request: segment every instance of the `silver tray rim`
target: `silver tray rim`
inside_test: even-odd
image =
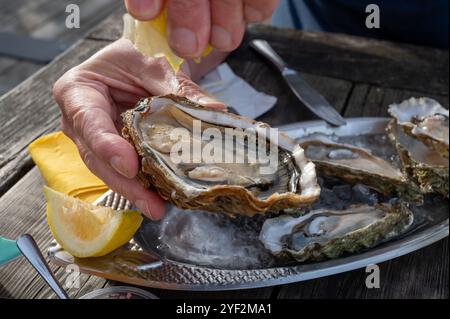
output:
[[[131,284],[160,289],[192,291],[223,291],[261,288],[287,284],[320,278],[362,268],[397,258],[425,247],[449,236],[449,218],[435,225],[423,228],[396,240],[355,255],[316,263],[268,268],[244,270],[219,269],[171,261],[163,261],[173,267],[187,267],[194,271],[199,271],[212,276],[222,275],[227,276],[244,272],[248,275],[275,272],[279,272],[281,276],[277,278],[238,283],[220,284],[187,284],[171,283],[162,281],[148,280],[143,281],[134,279],[125,275],[112,278],[107,274],[96,271],[84,271],[90,274]],[[374,128],[383,129],[390,118],[370,117],[360,117],[358,118],[346,118],[347,124],[338,128],[330,127],[326,122],[318,120],[299,122],[277,127],[289,135],[301,136],[312,133],[326,133],[333,132],[338,135],[344,135],[350,133],[355,133],[355,128],[360,127],[359,134],[375,133]],[[57,257],[54,253],[54,247],[48,251],[52,262],[61,266],[69,264],[69,262]],[[283,276],[283,270],[289,270]]]

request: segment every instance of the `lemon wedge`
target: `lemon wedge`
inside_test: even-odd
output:
[[[165,57],[175,72],[178,72],[184,60],[175,54],[169,45],[167,38],[167,10],[163,10],[161,14],[154,19],[149,21],[138,21],[128,14],[124,14],[124,26],[123,37],[129,40],[134,44],[135,48],[143,54],[147,56],[156,58]],[[212,50],[212,48],[209,44],[201,56],[204,57],[208,55]]]
[[[103,256],[120,247],[129,241],[133,236],[140,226],[143,219],[138,211],[116,211],[110,208],[97,206],[77,199],[55,191],[48,187],[43,187],[47,202],[47,222],[54,237],[59,244],[68,252],[72,255],[79,258]]]

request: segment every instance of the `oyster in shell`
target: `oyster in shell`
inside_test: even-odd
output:
[[[273,134],[268,125],[223,111],[207,108],[197,105],[186,99],[173,96],[146,98],[140,102],[135,109],[127,112],[123,115],[124,125],[123,136],[134,145],[141,160],[139,179],[148,187],[155,187],[162,197],[181,208],[226,213],[232,215],[240,214],[249,216],[270,211],[288,210],[308,206],[320,196],[320,188],[317,183],[315,165],[307,160],[301,147],[286,135],[282,133]],[[214,131],[215,141],[220,141],[220,152],[225,156],[230,155],[232,159],[239,155],[234,145],[240,144],[245,155],[255,154],[262,150],[266,152],[274,148],[276,156],[275,167],[268,173],[263,173],[262,168],[273,164],[257,160],[252,162],[248,160],[232,162],[209,162],[194,152],[196,144],[205,150],[209,142],[195,133],[195,123],[200,123],[197,130],[208,135]],[[194,146],[189,149],[188,161],[173,161],[174,147],[181,141]],[[232,138],[227,141],[226,129],[235,129],[247,132],[247,137],[240,140]],[[178,128],[188,132],[182,138],[176,134]],[[252,145],[249,140],[257,140]]]
[[[448,198],[449,196],[449,163],[448,158],[443,157],[440,153],[428,147],[419,140],[408,135],[397,125],[395,120],[391,120],[387,127],[388,136],[397,149],[399,155],[403,165],[403,171],[412,178],[420,185],[422,192],[427,193],[438,193]]]
[[[412,98],[399,104],[391,104],[388,111],[397,122],[406,134],[418,139],[430,148],[438,153],[445,158],[449,158],[449,111],[443,107],[435,100],[428,98]]]
[[[399,195],[407,200],[420,203],[423,199],[420,191],[417,186],[412,183],[405,177],[401,170],[382,158],[375,156],[368,150],[350,145],[337,143],[327,139],[316,137],[317,138],[304,140],[300,143],[307,157],[316,164],[317,170],[321,172],[323,175],[336,177],[348,183],[355,184],[364,184],[382,194],[387,195]]]
[[[274,255],[283,259],[294,259],[301,262],[322,260],[328,258],[335,258],[347,253],[354,253],[374,246],[393,237],[401,234],[409,228],[413,221],[413,214],[405,205],[401,204],[394,206],[387,204],[378,204],[374,206],[362,205],[354,205],[345,210],[340,211],[323,209],[318,209],[300,217],[282,216],[266,220],[260,233],[260,239],[266,248]]]

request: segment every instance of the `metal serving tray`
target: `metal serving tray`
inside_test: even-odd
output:
[[[361,253],[327,261],[313,263],[280,265],[272,265],[244,268],[223,267],[219,264],[201,264],[197,261],[198,251],[187,252],[187,261],[171,256],[163,256],[158,252],[160,223],[145,222],[132,241],[124,247],[104,257],[84,259],[76,259],[63,250],[54,242],[48,251],[52,261],[60,265],[76,264],[80,267],[80,271],[109,279],[142,286],[165,289],[207,291],[228,290],[254,288],[285,284],[323,277],[356,269],[379,263],[410,253],[433,243],[449,235],[449,223],[448,200],[440,200],[439,204],[433,201],[422,207],[414,210],[415,219],[419,221],[410,231],[401,237]],[[384,132],[388,119],[384,118],[347,118],[347,125],[337,128],[330,127],[323,121],[302,122],[280,127],[293,138],[301,138],[314,133],[322,133],[328,135],[347,136],[379,134]],[[226,260],[228,256],[220,256],[221,250],[216,253],[220,260]],[[186,248],[172,246],[174,251]],[[194,212],[184,212],[184,214],[199,214]]]

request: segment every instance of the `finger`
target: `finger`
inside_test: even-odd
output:
[[[164,0],[125,0],[125,5],[128,12],[135,18],[139,20],[145,20],[143,21],[154,19],[161,11],[164,5]]]
[[[225,105],[212,97],[211,97],[204,93],[202,89],[198,85],[191,81],[189,77],[187,77],[184,73],[180,72],[177,75],[177,79],[179,84],[177,90],[173,93],[176,95],[185,97],[192,101],[196,102],[201,105],[208,107],[219,109],[226,109]]]
[[[210,43],[215,48],[222,51],[231,51],[237,48],[240,44],[243,38],[245,27],[242,0],[211,0],[211,30]]]
[[[165,59],[155,59],[144,56],[133,48],[129,41],[123,40],[115,41],[114,48],[121,51],[123,55],[123,60],[133,60],[132,64],[127,65],[129,72],[134,75],[132,81],[136,86],[140,87],[146,92],[151,92],[151,95],[161,95],[174,94],[186,97],[204,106],[220,108],[226,108],[223,104],[205,94],[185,73],[180,71],[174,74],[173,70]],[[150,93],[142,95],[142,93],[133,92],[127,87],[120,86],[110,80],[111,75],[108,77],[96,78],[96,79],[108,84],[110,94],[118,104],[126,106],[133,106],[139,97],[148,96]],[[203,59],[201,64],[196,64],[190,61],[181,67],[188,73],[191,65],[196,65],[195,75],[197,79],[219,64],[225,57],[224,53],[213,51],[209,56]]]
[[[244,11],[245,21],[251,23],[257,22],[261,22],[270,17],[278,5],[280,0],[244,0]]]
[[[221,64],[225,60],[229,53],[216,50],[213,50],[210,54],[205,57],[201,57],[201,63],[197,63],[197,61],[193,60],[186,60],[182,67],[183,72],[189,76],[193,80],[191,81],[197,82],[207,74],[213,70]]]
[[[176,53],[182,57],[189,58],[196,58],[200,56],[205,49],[209,41],[210,35],[210,11],[209,0],[169,0],[167,4],[168,14],[168,28],[169,44]]]
[[[75,142],[79,150],[81,157],[88,168],[111,188],[116,192],[122,195],[136,205],[141,212],[152,220],[159,220],[164,216],[165,210],[165,201],[155,192],[144,188],[137,179],[129,179],[122,176],[110,168],[107,163],[102,162],[102,160],[96,157],[84,143],[79,139],[75,138]]]
[[[110,88],[109,92],[113,100],[118,104],[124,107],[129,108],[130,108],[136,105],[139,100],[144,96],[147,96],[145,95],[138,95],[121,90],[113,88]]]
[[[57,92],[61,89],[56,88],[55,93],[58,97],[57,100],[62,107],[63,115],[74,134],[80,137],[88,148],[99,158],[108,163],[120,174],[128,178],[132,178],[136,176],[139,167],[137,155],[133,146],[121,137],[119,135],[113,121],[111,108],[113,107],[106,97],[95,88],[81,85],[66,88],[63,93]]]

